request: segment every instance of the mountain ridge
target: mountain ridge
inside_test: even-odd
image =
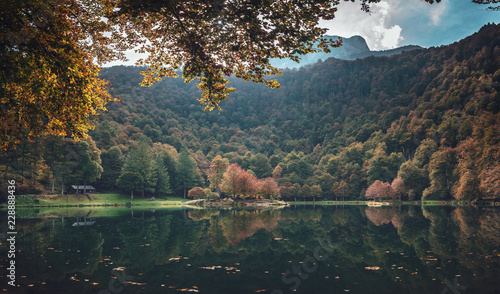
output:
[[[341,47],[331,49],[331,53],[319,52],[311,53],[300,57],[301,59],[300,63],[298,63],[289,59],[272,59],[271,64],[276,67],[284,69],[285,68],[298,68],[314,64],[319,60],[325,60],[329,58],[335,58],[345,60],[351,60],[362,59],[371,56],[390,56],[404,52],[413,50],[424,49],[423,47],[416,45],[408,45],[391,49],[383,50],[371,50],[368,46],[365,39],[361,36],[355,35],[348,38],[342,38],[343,42]],[[326,35],[325,38],[331,40],[338,40],[339,36],[331,35]]]

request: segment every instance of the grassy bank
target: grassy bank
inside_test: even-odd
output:
[[[156,198],[153,202],[150,197],[141,198],[141,197],[134,198],[131,202],[130,195],[126,195],[117,193],[111,193],[107,194],[101,194],[75,195],[16,195],[16,207],[74,207],[97,206],[181,206],[186,199],[175,197]]]
[[[148,197],[141,198],[140,196],[135,198],[131,201],[130,195],[126,195],[117,193],[110,193],[108,194],[88,194],[88,196],[82,195],[16,195],[16,207],[78,207],[133,206],[153,207],[158,206],[182,206],[184,202],[188,200],[178,197],[173,197],[157,198],[153,201]],[[414,201],[390,202],[389,205],[407,205],[430,206],[463,206],[500,207],[500,202],[487,201],[473,202],[453,200],[443,201],[432,200],[430,201]],[[327,206],[338,205],[367,205],[369,201],[364,200],[352,201],[337,201],[323,200],[321,201],[290,201],[288,205],[323,205]],[[6,203],[1,206],[6,207]]]

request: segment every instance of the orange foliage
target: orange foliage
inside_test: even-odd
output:
[[[369,199],[374,199],[379,198],[386,197],[394,199],[396,196],[396,194],[393,189],[389,183],[384,183],[378,180],[376,180],[373,184],[369,186],[366,192],[365,197]]]
[[[203,188],[199,187],[195,187],[188,191],[188,198],[198,199],[202,199],[206,197],[206,194]]]

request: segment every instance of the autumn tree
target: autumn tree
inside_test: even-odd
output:
[[[257,178],[253,175],[247,171],[243,170],[237,163],[232,163],[227,169],[223,176],[221,184],[221,191],[235,198],[238,196],[242,196],[244,198],[250,197],[255,198],[258,196],[261,191],[261,184]]]
[[[277,183],[281,179],[283,170],[278,164],[274,169],[272,173],[273,180],[274,179]]]
[[[366,191],[365,197],[368,199],[387,198],[395,199],[395,194],[393,189],[389,183],[385,183],[378,180],[375,181],[375,182],[370,185]]]
[[[225,158],[223,158],[219,155],[217,155],[212,161],[210,165],[210,169],[208,177],[210,183],[210,187],[215,189],[217,193],[217,195],[220,199],[220,195],[221,191],[220,188],[223,178],[223,176],[229,165],[229,160]]]
[[[221,183],[221,191],[225,193],[226,194],[231,195],[235,199],[240,190],[240,180],[239,182],[240,175],[244,172],[238,164],[232,163],[234,164],[229,165],[229,166],[223,176],[223,179]]]
[[[77,139],[84,138],[91,127],[89,118],[105,108],[105,104],[112,99],[107,90],[107,83],[99,78],[99,64],[122,56],[111,44],[112,39],[104,35],[112,33],[114,27],[102,18],[114,8],[104,5],[105,1],[47,0],[38,1],[30,0],[7,0],[2,2],[0,12],[0,63],[3,69],[0,73],[0,149],[9,148],[20,142],[20,138],[32,138],[47,133],[58,135],[71,135]]]
[[[397,198],[398,196],[399,201],[401,201],[401,197],[406,193],[406,189],[404,185],[404,183],[402,179],[398,177],[397,177],[392,181],[391,186],[396,196]]]
[[[496,163],[484,171],[480,183],[480,187],[481,191],[487,198],[492,199],[496,199],[500,198],[500,189],[497,188],[500,186],[500,164]]]
[[[256,198],[259,190],[259,186],[260,184],[255,176],[248,171],[242,170],[238,178],[238,182],[237,189],[236,193],[240,195],[244,198],[250,197],[252,198]]]
[[[260,192],[263,197],[263,198],[274,199],[279,197],[280,193],[279,187],[278,186],[276,182],[273,178],[267,178],[263,180],[262,181],[260,188]]]
[[[452,194],[455,199],[472,199],[479,190],[479,181],[476,170],[477,170],[476,161],[478,150],[477,142],[473,139],[469,137],[469,138],[461,142],[457,148],[457,156],[458,162],[454,172],[457,176],[457,181],[453,185],[451,190]]]
[[[191,189],[190,189],[187,194],[188,198],[197,199],[203,199],[206,197],[206,193],[204,189],[200,187],[195,187]]]

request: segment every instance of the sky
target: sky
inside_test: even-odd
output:
[[[472,0],[443,0],[439,3],[430,4],[422,0],[385,0],[379,3],[371,4],[369,14],[361,11],[359,2],[356,3],[341,1],[334,20],[320,23],[321,26],[329,29],[327,34],[348,37],[359,35],[365,38],[371,50],[379,50],[390,49],[407,45],[419,45],[423,47],[428,47],[446,45],[456,42],[476,32],[484,25],[488,23],[500,23],[500,12],[486,10],[487,5],[472,4]]]
[[[429,4],[422,0],[385,0],[378,3],[370,5],[370,13],[361,11],[360,2],[341,1],[334,20],[328,21],[321,21],[320,26],[328,29],[327,34],[348,37],[359,35],[365,38],[370,50],[384,50],[409,45],[418,45],[424,47],[447,45],[460,40],[476,32],[484,25],[488,23],[500,23],[500,11],[486,11],[486,5],[473,4],[471,0],[443,0],[439,3]],[[133,65],[139,56],[131,51],[127,53],[128,62],[112,62],[105,66],[120,65]]]

